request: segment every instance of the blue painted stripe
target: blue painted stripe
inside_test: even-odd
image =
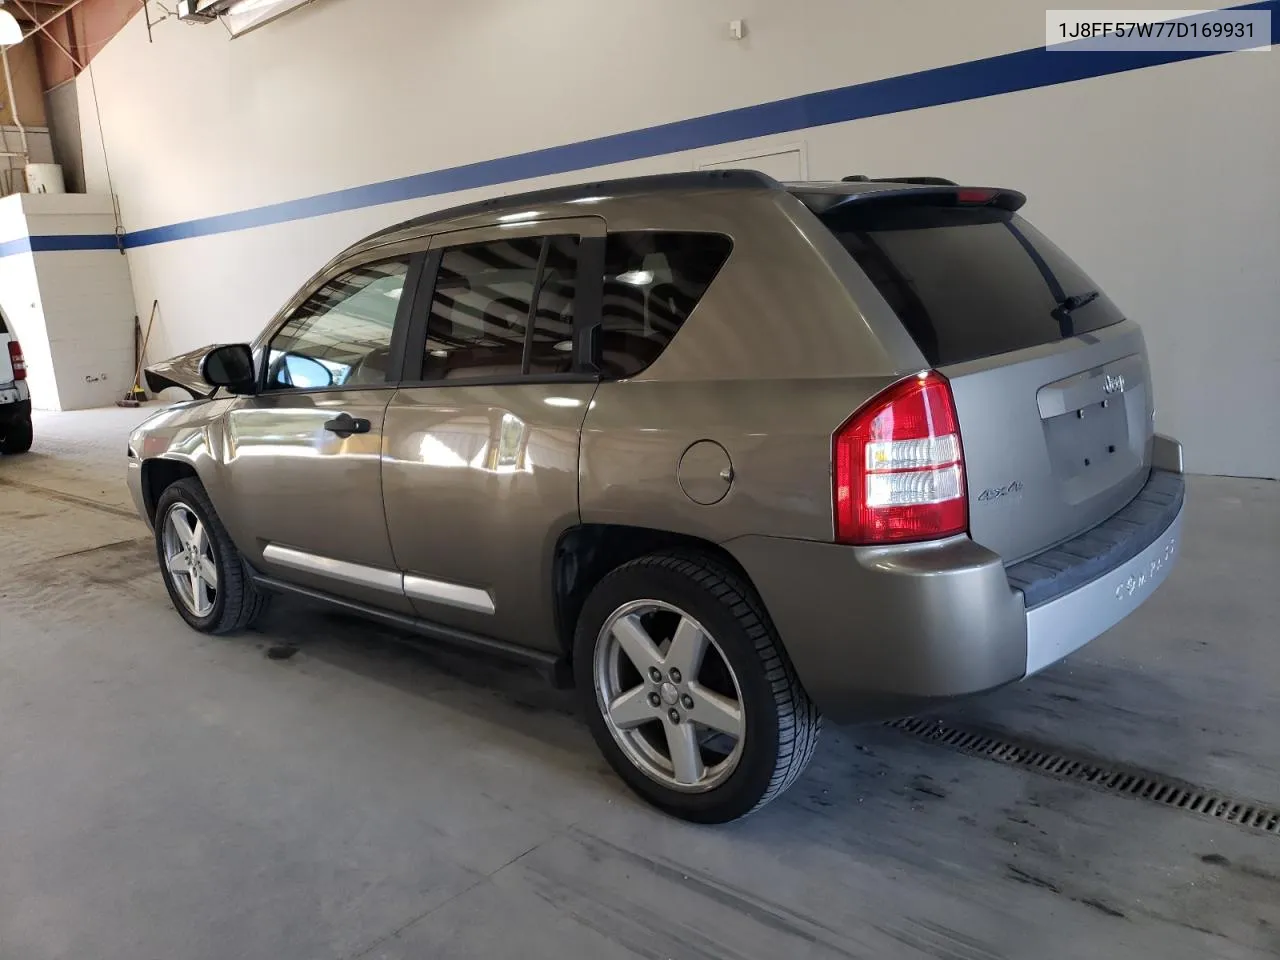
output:
[[[588,140],[418,174],[219,215],[135,231],[123,236],[126,249],[283,223],[357,209],[492,186],[851,121],[1012,93],[1218,55],[1224,51],[1103,51],[1072,54],[1037,47],[1003,55],[842,87]],[[1225,9],[1272,11],[1272,44],[1280,44],[1280,0],[1266,0]],[[114,236],[80,237],[85,246],[50,247],[46,249],[104,249],[116,246]],[[33,238],[34,245],[53,238]]]
[[[74,234],[72,235],[37,235],[20,237],[0,244],[0,258],[21,254],[56,251],[117,250],[121,246],[114,234]]]
[[[31,237],[24,236],[18,238],[0,243],[0,258],[15,255],[30,253],[32,249]]]
[[[115,234],[82,234],[80,235],[47,235],[30,237],[30,248],[32,252],[95,250],[107,249],[114,250],[120,248]]]

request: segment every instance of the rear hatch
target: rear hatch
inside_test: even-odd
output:
[[[950,380],[957,410],[966,474],[971,537],[1012,563],[1049,548],[1102,522],[1132,499],[1148,478],[1154,410],[1143,335],[1069,257],[1015,212],[1025,198],[1014,192],[964,188],[916,188],[861,195],[844,203],[810,205],[842,242],[896,313],[930,364]]]

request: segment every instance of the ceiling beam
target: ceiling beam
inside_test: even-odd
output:
[[[39,32],[44,30],[56,20],[84,2],[84,0],[70,0],[41,22],[36,22],[34,28],[24,33],[23,39],[25,40]]]
[[[79,60],[52,32],[48,30],[46,25],[37,23],[36,31],[44,33],[47,39],[64,55],[68,58],[77,70],[83,70],[84,66]],[[32,0],[9,0],[10,4],[25,12],[30,13],[25,5]]]

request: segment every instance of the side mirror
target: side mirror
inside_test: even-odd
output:
[[[333,372],[321,362],[306,355],[291,353],[276,353],[272,351],[267,379],[270,387],[290,387],[300,389],[312,389],[328,387],[334,385]]]
[[[254,393],[256,384],[251,346],[244,344],[231,344],[215,347],[206,354],[201,362],[200,371],[203,380],[216,387],[224,387],[233,393]]]

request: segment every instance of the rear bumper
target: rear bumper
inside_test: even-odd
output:
[[[1146,599],[1167,576],[1177,557],[1184,504],[1184,480],[1179,473],[1153,469],[1147,483],[1132,501],[1105,522],[1066,543],[1009,568],[1010,583],[1021,592],[1027,611],[1027,675],[1033,674],[1059,660],[1119,622]]]
[[[803,684],[822,712],[839,723],[915,714],[949,700],[973,695],[1024,679],[1078,649],[1138,608],[1168,576],[1178,554],[1183,510],[1183,482],[1180,473],[1158,468],[1136,499],[1116,515],[1067,544],[1007,570],[998,556],[963,536],[934,543],[884,548],[861,548],[768,537],[744,537],[726,544],[758,588]],[[1031,564],[1057,565],[1024,590]]]

